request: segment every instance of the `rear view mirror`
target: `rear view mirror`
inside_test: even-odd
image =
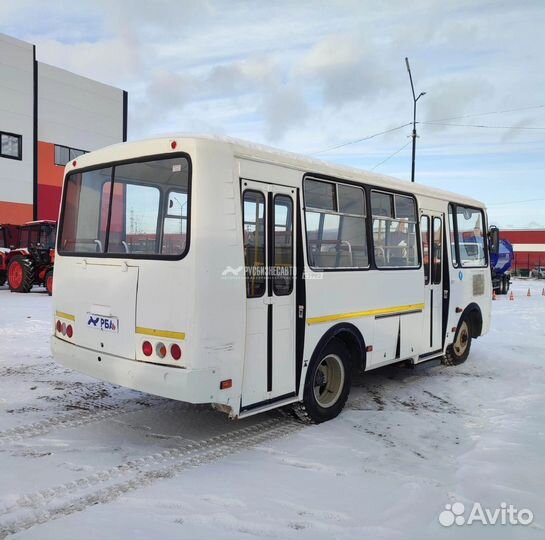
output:
[[[499,229],[495,226],[491,226],[489,230],[488,236],[489,244],[489,249],[490,253],[494,255],[499,253]]]

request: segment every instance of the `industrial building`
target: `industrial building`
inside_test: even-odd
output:
[[[72,73],[36,60],[36,46],[0,33],[0,223],[18,224],[35,219],[57,219],[65,163],[83,153],[126,140],[127,136],[127,92],[122,90]]]
[[[514,229],[510,230],[501,230],[501,237],[509,241],[513,246],[514,253],[515,257],[513,265],[513,271],[524,274],[531,272],[534,268],[545,266],[545,229]]]

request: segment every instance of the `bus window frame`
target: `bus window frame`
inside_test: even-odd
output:
[[[419,228],[420,226],[420,236],[422,244],[422,266],[424,270],[424,285],[426,286],[431,283],[431,221],[430,216],[426,214],[421,214],[420,219]],[[424,239],[422,235],[422,222],[424,219],[427,223],[426,235],[427,237],[428,262],[426,265],[424,254]],[[426,273],[426,267],[428,272]]]
[[[304,172],[302,179],[302,211],[303,215],[302,223],[304,227],[304,233],[306,265],[312,272],[354,272],[374,270],[387,271],[397,271],[401,270],[410,271],[416,271],[422,269],[422,257],[421,242],[417,240],[418,266],[402,267],[377,267],[375,259],[372,225],[371,190],[383,191],[388,194],[405,196],[410,198],[415,202],[416,220],[416,234],[418,239],[420,232],[420,226],[418,217],[420,214],[420,209],[418,199],[414,193],[410,193],[395,189],[386,188],[367,183],[344,179],[324,174],[312,172]],[[313,267],[309,264],[306,213],[307,210],[317,210],[306,206],[304,190],[304,183],[307,178],[322,181],[336,182],[352,186],[358,187],[364,190],[365,206],[366,235],[368,254],[368,266],[355,268],[348,267],[338,268],[325,268]]]
[[[419,270],[422,268],[422,257],[421,236],[419,215],[420,215],[417,197],[413,194],[408,193],[381,187],[368,186],[367,191],[369,195],[369,212],[372,246],[372,252],[373,268],[380,271]],[[375,250],[373,230],[373,219],[376,218],[382,220],[394,221],[398,223],[403,222],[400,220],[406,218],[396,218],[395,195],[407,197],[413,200],[415,207],[415,222],[405,221],[405,223],[414,223],[415,227],[415,231],[417,255],[417,265],[407,266],[377,266],[375,258]],[[386,194],[392,196],[393,213],[395,217],[382,216],[373,214],[373,210],[371,206],[371,195],[372,191]]]
[[[295,248],[294,241],[294,220],[295,204],[292,196],[284,193],[275,193],[273,199],[273,215],[268,218],[273,220],[271,224],[272,232],[272,250],[273,258],[271,267],[277,267],[276,262],[276,204],[277,198],[284,198],[290,201],[291,216],[287,214],[286,221],[286,228],[290,227],[291,254],[290,267],[291,272],[290,279],[290,287],[288,291],[281,293],[280,294],[276,288],[276,283],[274,278],[272,282],[272,291],[274,296],[288,296],[292,294],[294,287]],[[289,216],[291,219],[291,223],[290,223]]]
[[[367,187],[363,184],[333,177],[312,173],[304,173],[302,181],[303,206],[302,206],[304,230],[306,265],[314,272],[320,272],[367,271],[372,269],[372,260],[369,248],[370,244],[368,214],[369,203]],[[368,262],[367,266],[357,267],[319,267],[310,265],[307,221],[306,211],[341,216],[353,217],[363,219],[365,226],[365,237]],[[346,213],[306,206],[305,195],[305,180],[314,180],[320,182],[335,183],[335,195],[338,208],[338,194],[337,185],[341,184],[361,189],[363,193],[364,203],[364,215]]]
[[[488,236],[486,232],[488,229],[487,216],[484,208],[474,206],[463,203],[458,203],[450,201],[448,204],[448,214],[453,216],[453,231],[448,231],[454,233],[454,243],[456,259],[452,261],[453,267],[459,269],[468,269],[485,268],[489,267],[490,260],[488,250]],[[483,226],[483,245],[485,264],[483,265],[475,265],[465,266],[461,264],[459,245],[457,211],[457,207],[461,207],[480,212]],[[450,218],[449,221],[449,230],[450,228]],[[451,248],[449,251],[452,252]]]
[[[110,253],[106,252],[109,239],[109,232],[111,208],[111,201],[108,210],[108,219],[107,240],[104,252],[73,252],[65,251],[59,246],[58,255],[64,257],[78,257],[104,259],[129,259],[142,260],[179,261],[186,257],[189,251],[191,242],[192,178],[193,167],[190,155],[185,152],[171,152],[159,154],[153,154],[120,160],[112,161],[74,169],[67,174],[63,180],[62,213],[58,229],[57,237],[61,241],[64,226],[66,198],[67,194],[66,184],[71,175],[82,174],[89,171],[104,169],[110,167],[112,168],[111,186],[115,185],[115,167],[130,164],[182,157],[186,159],[188,168],[188,185],[187,194],[188,198],[187,211],[187,221],[186,244],[183,252],[179,255],[147,254],[117,253]],[[163,190],[159,189],[161,194],[160,205],[161,210]],[[109,196],[113,198],[113,188]],[[159,211],[159,218],[163,215]],[[157,185],[149,184],[156,187]]]
[[[242,246],[244,258],[245,274],[245,299],[252,299],[261,298],[266,295],[271,296],[269,293],[270,287],[269,264],[270,250],[268,235],[268,229],[269,209],[268,198],[263,191],[253,188],[246,188],[242,193],[241,199],[242,205]],[[264,208],[264,263],[265,275],[263,283],[264,284],[263,291],[257,295],[256,294],[248,295],[248,277],[247,270],[248,268],[245,253],[244,228],[246,223],[244,219],[245,215],[244,209],[245,199],[245,195],[248,193],[254,193],[262,197]],[[259,218],[259,217],[256,213],[256,224]]]

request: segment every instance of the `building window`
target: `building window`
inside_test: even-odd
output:
[[[86,153],[86,151],[78,149],[68,147],[61,145],[55,145],[55,164],[59,166],[64,166],[70,161]]]
[[[4,132],[0,132],[0,156],[7,158],[21,160],[22,158],[22,136],[20,135]]]
[[[307,178],[304,183],[306,233],[307,237],[307,250],[309,265],[315,269],[364,269],[369,267],[367,243],[365,198],[364,189],[358,186]]]

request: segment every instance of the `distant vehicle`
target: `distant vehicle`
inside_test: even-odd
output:
[[[545,279],[545,267],[541,266],[535,268],[532,273],[533,277],[535,277],[538,279]]]
[[[497,253],[491,255],[491,262],[492,282],[493,288],[496,294],[507,294],[509,290],[511,281],[510,271],[514,261],[514,253],[512,245],[510,242],[504,239],[500,239],[499,244],[499,249]]]
[[[321,422],[337,417],[347,401],[353,370],[362,372],[398,362],[417,364],[434,359],[451,366],[463,363],[469,355],[472,340],[489,331],[492,293],[490,254],[497,250],[498,230],[488,232],[485,205],[468,197],[227,139],[180,137],[125,143],[86,154],[66,166],[57,245],[52,350],[58,362],[104,380],[154,394],[193,403],[210,403],[237,419],[289,404],[303,421]]]
[[[17,247],[19,243],[20,229],[19,225],[5,224],[0,224],[0,286],[4,285],[7,279],[7,264],[8,260],[7,255],[11,250]]]
[[[20,227],[19,245],[5,254],[6,260],[8,284],[12,292],[19,292],[28,293],[34,285],[44,285],[49,295],[53,292],[53,271],[55,252],[56,222],[47,220],[26,223]]]

